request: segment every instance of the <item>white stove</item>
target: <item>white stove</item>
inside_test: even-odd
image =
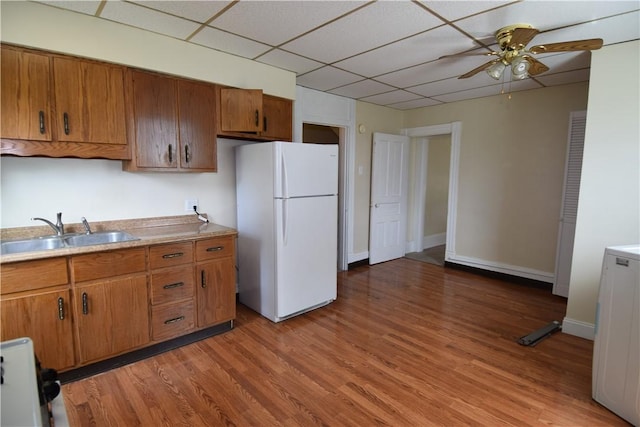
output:
[[[1,405],[0,426],[51,426],[62,427],[68,425],[68,420],[61,392],[51,402],[46,396],[52,394],[51,389],[58,389],[60,384],[43,383],[40,378],[40,369],[37,364],[32,340],[28,338],[20,338],[0,343],[2,382],[0,386],[0,397]],[[46,394],[45,388],[49,390]]]

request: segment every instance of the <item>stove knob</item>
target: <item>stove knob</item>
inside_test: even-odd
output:
[[[60,386],[57,382],[51,381],[45,381],[43,384],[43,392],[47,401],[51,401],[56,397],[57,397],[60,392]]]

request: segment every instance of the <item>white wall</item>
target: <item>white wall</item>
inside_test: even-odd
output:
[[[29,219],[36,216],[55,220],[55,212],[63,212],[63,222],[68,223],[79,223],[82,216],[86,217],[90,222],[132,218],[185,215],[184,200],[198,198],[200,211],[207,213],[212,221],[230,227],[236,227],[235,160],[234,147],[242,142],[218,138],[218,173],[140,173],[122,172],[121,161],[103,160],[32,158],[17,158],[3,156],[0,160],[1,186],[1,209],[0,228],[19,227],[36,225]]]
[[[567,313],[563,323],[563,331],[589,338],[593,338],[600,275],[605,246],[633,244],[640,243],[640,42],[636,41],[618,45],[608,46],[592,53],[592,61],[581,181]]]

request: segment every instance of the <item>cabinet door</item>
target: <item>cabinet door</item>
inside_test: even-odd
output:
[[[123,68],[69,58],[54,57],[53,62],[57,128],[59,141],[116,144],[126,144],[126,125],[125,120]]]
[[[225,132],[258,132],[262,130],[262,90],[220,88],[220,115],[221,131]]]
[[[179,128],[181,148],[180,159],[181,168],[206,170],[215,172],[217,168],[216,153],[216,139],[217,135],[215,121],[216,117],[215,86],[210,84],[202,84],[185,80],[178,80]]]
[[[106,358],[143,345],[149,343],[149,320],[146,275],[141,275],[99,282],[91,285],[77,286],[74,290],[74,302],[80,362],[84,363],[95,360]]]
[[[179,152],[178,145],[178,135],[175,84],[173,79],[154,74],[136,71],[131,71],[133,91],[133,109],[135,129],[135,162],[137,167],[144,168],[177,168]]]
[[[292,141],[292,101],[287,99],[264,95],[263,100],[263,129],[261,136],[270,138],[275,140]]]
[[[13,298],[3,298],[1,305],[1,341],[24,337],[29,337],[33,340],[36,354],[43,367],[63,370],[74,366],[74,357],[72,327],[70,308],[70,290],[56,290]]]
[[[0,94],[2,115],[1,138],[33,140],[50,141],[52,137],[51,129],[52,125],[50,113],[50,61],[49,56],[3,47],[0,60],[1,68],[1,90]]]
[[[198,327],[203,327],[215,325],[235,318],[236,307],[235,306],[235,266],[232,258],[224,258],[198,264],[197,269],[197,301]]]

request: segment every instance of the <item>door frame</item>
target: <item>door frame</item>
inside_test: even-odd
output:
[[[451,139],[451,146],[449,176],[448,203],[445,261],[451,261],[455,256],[456,252],[455,248],[457,215],[459,168],[461,142],[462,122],[459,122],[403,129],[402,134],[411,138],[424,138],[417,145],[418,152],[415,157],[415,173],[420,179],[420,185],[414,185],[414,201],[419,204],[417,208],[417,215],[415,219],[413,241],[418,242],[422,241],[424,229],[424,196],[420,194],[424,189],[423,185],[426,184],[426,165],[423,160],[427,145],[428,138],[433,136],[450,135]]]

